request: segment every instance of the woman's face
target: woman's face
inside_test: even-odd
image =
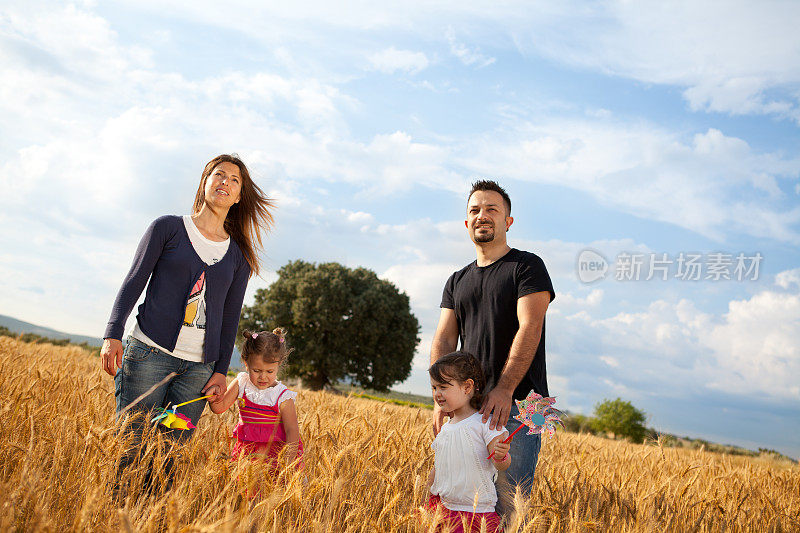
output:
[[[228,209],[233,205],[239,202],[241,193],[242,181],[238,165],[228,162],[222,162],[213,169],[211,173],[207,178],[205,184],[205,202],[214,206]]]

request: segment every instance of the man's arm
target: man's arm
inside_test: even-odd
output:
[[[455,313],[453,309],[445,308],[441,308],[440,319],[433,340],[431,348],[431,364],[443,356],[456,351],[458,339],[458,325]],[[444,417],[448,414],[441,410],[438,404],[434,403],[433,416],[432,415],[434,435],[438,435],[444,422]]]
[[[453,309],[441,308],[440,319],[432,342],[430,362],[432,364],[441,357],[457,350],[458,334],[458,326],[456,316]]]
[[[505,426],[510,415],[513,392],[519,384],[531,365],[540,341],[544,318],[550,301],[550,294],[547,290],[526,295],[517,300],[517,313],[519,324],[519,328],[513,340],[509,355],[497,384],[488,394],[480,411],[483,415],[484,423],[491,416],[490,429],[500,429]]]

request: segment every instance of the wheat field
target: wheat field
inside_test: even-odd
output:
[[[179,467],[172,489],[162,494],[143,491],[143,465],[128,474],[132,496],[121,507],[112,501],[109,489],[123,445],[113,424],[113,386],[111,378],[100,371],[98,360],[79,348],[26,343],[0,336],[0,483],[0,531],[191,531],[418,532],[435,531],[437,517],[419,510],[427,492],[423,481],[432,462],[429,411],[303,390],[296,403],[306,452],[304,471],[287,468],[278,480],[265,480],[253,462],[230,463],[228,436],[236,418],[233,410],[220,417],[206,411],[190,444],[175,451],[157,437],[150,440],[142,461],[161,461],[168,454],[178,456]],[[544,439],[531,499],[516,495],[516,510],[508,531],[800,531],[800,470],[796,464],[649,445],[639,445],[562,432],[551,440]],[[258,486],[256,497],[242,496],[246,487]]]

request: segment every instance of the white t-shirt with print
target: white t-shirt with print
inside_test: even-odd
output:
[[[205,272],[203,272],[193,287],[186,304],[184,320],[174,350],[170,351],[158,345],[146,336],[136,323],[131,333],[133,337],[147,344],[155,347],[177,358],[195,362],[203,362],[203,352],[206,321],[205,304]],[[229,248],[230,238],[220,242],[213,241],[202,235],[190,215],[183,215],[183,221],[190,241],[199,258],[207,265],[213,265],[222,259]]]
[[[290,390],[278,380],[274,386],[263,389],[258,389],[251,381],[247,372],[239,372],[236,377],[239,388],[238,398],[242,398],[246,390],[248,400],[259,405],[268,406],[274,406],[280,396],[280,404],[287,400],[294,400],[297,396],[297,392]],[[286,392],[281,396],[282,391]]]
[[[183,220],[187,233],[195,251],[202,261],[208,265],[212,265],[220,261],[227,251],[230,243],[230,237],[223,241],[214,241],[207,238],[201,233],[195,224],[191,215],[184,215]]]
[[[488,459],[487,445],[496,437],[504,433],[506,429],[494,430],[489,429],[490,420],[484,423],[480,412],[476,413],[458,422],[449,422],[443,425],[441,430],[431,445],[434,451],[435,478],[430,490],[431,494],[439,496],[443,505],[449,510],[481,513],[494,512],[497,500],[494,482],[497,470],[492,461]]]

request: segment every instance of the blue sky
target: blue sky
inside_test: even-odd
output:
[[[251,280],[247,299],[275,279],[274,271],[289,260],[332,261],[370,268],[408,293],[423,330],[412,376],[396,388],[424,394],[429,390],[425,370],[443,284],[449,274],[475,258],[463,225],[466,192],[474,178],[497,178],[512,196],[515,220],[508,238],[511,245],[538,253],[547,263],[558,295],[547,316],[549,386],[562,407],[587,414],[601,399],[621,396],[647,412],[649,425],[666,431],[755,448],[763,445],[800,458],[800,252],[800,38],[795,30],[800,5],[786,2],[590,2],[387,2],[309,3],[275,6],[244,2],[45,2],[5,3],[0,16],[0,180],[6,192],[0,222],[4,227],[0,257],[0,313],[71,332],[99,336],[142,231],[157,215],[188,212],[203,163],[220,152],[240,153],[261,186],[277,199],[276,226],[266,241],[264,278]],[[762,254],[758,280],[680,280],[616,281],[613,267],[619,252],[650,254]],[[603,254],[613,271],[605,279],[583,284],[575,271],[578,254],[588,247]]]

